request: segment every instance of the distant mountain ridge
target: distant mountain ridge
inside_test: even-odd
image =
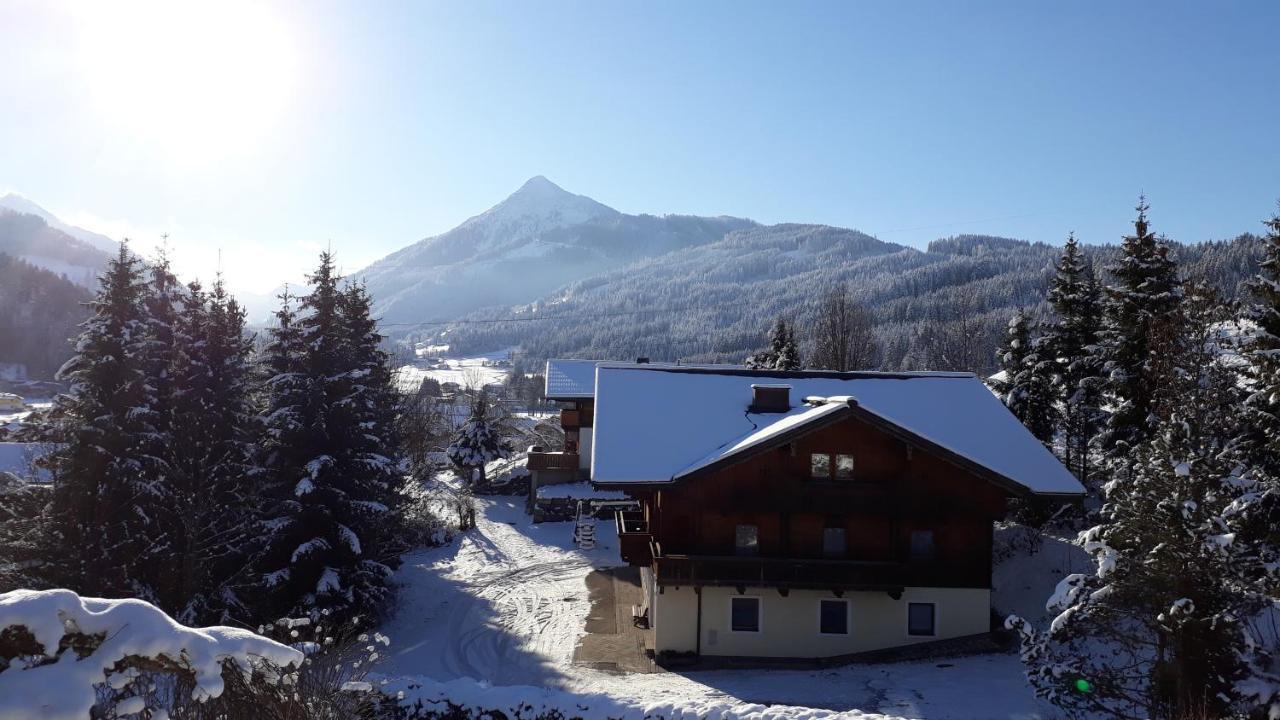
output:
[[[97,278],[120,245],[101,235],[67,225],[31,201],[17,195],[10,194],[0,198],[0,251],[61,276],[80,286],[96,290]]]
[[[536,175],[504,201],[443,234],[424,239],[351,274],[351,278],[365,281],[375,301],[375,312],[387,323],[411,323],[458,316],[485,307],[526,303],[565,284],[650,256],[719,240],[732,231],[757,226],[750,220],[722,217],[627,215],[587,197],[567,192],[544,177]]]
[[[108,254],[114,254],[118,248],[118,242],[105,235],[65,223],[51,213],[27,198],[14,193],[10,193],[0,198],[0,212],[7,210],[18,213],[33,215],[41,218],[52,228]]]

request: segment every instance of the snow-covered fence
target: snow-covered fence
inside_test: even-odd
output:
[[[241,629],[226,627],[191,628],[178,624],[158,608],[138,599],[111,600],[80,597],[67,589],[41,591],[17,590],[0,594],[0,717],[12,720],[82,720],[88,717],[104,689],[110,692],[116,715],[137,714],[148,708],[144,694],[132,692],[134,683],[146,673],[165,673],[186,676],[193,681],[191,696],[197,702],[219,697],[225,689],[224,670],[250,676],[265,664],[277,669],[298,665],[304,659],[301,651]]]

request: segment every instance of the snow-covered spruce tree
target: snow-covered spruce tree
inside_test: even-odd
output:
[[[60,565],[55,582],[92,596],[156,598],[157,562],[168,556],[162,521],[168,489],[151,481],[146,454],[154,447],[155,428],[150,424],[152,395],[146,374],[145,290],[140,263],[122,243],[119,253],[109,263],[76,346],[76,355],[59,370],[59,377],[71,383],[69,393],[57,399],[64,426],[59,432],[64,442],[54,463],[53,524],[62,552],[50,560]]]
[[[257,581],[251,569],[261,536],[253,444],[260,435],[252,398],[254,374],[251,338],[245,334],[243,309],[226,292],[220,277],[209,295],[195,282],[188,287],[175,335],[180,345],[173,380],[180,389],[175,399],[173,466],[175,509],[182,522],[176,532],[174,573],[179,619],[185,622],[251,623],[255,619],[247,603],[245,586]]]
[[[259,618],[280,617],[293,607],[298,598],[292,595],[282,598],[282,585],[291,575],[287,560],[279,556],[295,533],[294,526],[302,512],[302,506],[294,492],[306,461],[308,427],[305,423],[310,395],[310,378],[305,371],[306,353],[295,307],[297,299],[286,287],[280,296],[281,304],[260,361],[261,380],[259,406],[263,438],[256,448],[262,500],[264,542],[267,553],[260,566],[264,576],[263,587],[255,593],[254,606]]]
[[[362,562],[357,573],[343,581],[350,586],[361,584],[365,588],[357,593],[370,598],[386,592],[391,569],[399,565],[399,554],[405,550],[402,517],[402,492],[405,474],[404,458],[396,421],[400,397],[394,383],[390,355],[381,347],[385,337],[379,333],[371,311],[372,301],[363,284],[352,283],[345,288],[340,298],[340,321],[349,378],[348,394],[342,405],[350,413],[346,420],[351,430],[351,472],[360,478],[359,501],[353,505],[359,520],[351,526],[358,535],[362,551]]]
[[[1060,612],[1047,629],[1038,632],[1022,619],[1010,618],[1007,625],[1020,631],[1030,681],[1040,695],[1078,717],[1161,718],[1222,717],[1252,710],[1255,703],[1237,688],[1246,668],[1242,653],[1250,644],[1244,618],[1255,612],[1260,598],[1238,580],[1255,561],[1232,538],[1223,519],[1240,495],[1239,469],[1228,450],[1239,400],[1232,372],[1223,367],[1211,337],[1222,310],[1207,294],[1191,293],[1183,311],[1153,322],[1149,334],[1153,356],[1172,360],[1152,365],[1154,423],[1150,437],[1135,447],[1131,474],[1107,484],[1101,524],[1082,533],[1079,540],[1098,562],[1094,575],[1072,574],[1062,581],[1047,608]]]
[[[800,355],[795,335],[794,325],[779,316],[770,333],[768,347],[749,356],[744,363],[747,368],[767,370],[801,370]]]
[[[1046,325],[1043,338],[1046,353],[1053,363],[1054,393],[1060,409],[1063,463],[1090,489],[1090,452],[1095,437],[1105,418],[1100,406],[1102,386],[1099,340],[1102,318],[1101,295],[1097,280],[1074,235],[1069,235],[1048,290],[1047,299],[1056,314],[1054,320]]]
[[[303,313],[295,322],[283,310],[266,361],[274,374],[268,382],[270,400],[265,418],[270,440],[265,466],[273,505],[267,524],[272,540],[265,554],[264,568],[271,598],[277,601],[274,614],[331,612],[341,617],[378,615],[390,597],[390,571],[372,525],[388,513],[385,469],[369,467],[368,439],[355,406],[360,396],[353,394],[354,380],[368,369],[369,358],[353,361],[353,344],[346,335],[345,302],[331,253],[325,252],[315,273],[309,277],[310,293],[301,301]],[[399,452],[393,448],[381,448],[379,453],[393,463]]]
[[[1254,324],[1243,351],[1247,362],[1249,394],[1244,404],[1243,428],[1238,449],[1248,469],[1241,479],[1241,492],[1224,518],[1235,547],[1243,549],[1255,562],[1240,582],[1270,601],[1250,619],[1249,625],[1258,641],[1246,648],[1242,655],[1246,672],[1238,687],[1261,704],[1269,704],[1270,717],[1280,717],[1280,599],[1280,512],[1280,211],[1266,221],[1267,233],[1263,239],[1263,260],[1258,274],[1249,285],[1251,299],[1244,316]]]
[[[470,415],[446,450],[446,454],[450,461],[461,470],[469,483],[483,483],[486,479],[486,465],[494,460],[508,457],[511,449],[496,423],[492,422],[489,393],[483,385],[477,392],[473,400]]]
[[[1010,320],[1005,341],[999,352],[999,362],[1005,377],[995,385],[1004,404],[1035,437],[1047,445],[1052,445],[1057,416],[1054,404],[1051,371],[1048,361],[1042,359],[1043,344],[1032,338],[1031,321],[1022,309],[1018,309]]]
[[[1152,344],[1154,331],[1158,324],[1169,321],[1179,304],[1181,293],[1174,261],[1169,258],[1169,244],[1153,235],[1147,219],[1148,204],[1140,197],[1133,234],[1124,237],[1118,261],[1108,269],[1113,282],[1105,288],[1107,298],[1102,344],[1103,370],[1106,378],[1105,399],[1113,409],[1100,439],[1114,465],[1113,471],[1123,475],[1129,465],[1130,449],[1146,440],[1154,428],[1153,397],[1158,385],[1154,378]]]

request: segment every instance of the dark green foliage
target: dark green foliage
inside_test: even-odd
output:
[[[1050,284],[1047,299],[1055,314],[1054,320],[1045,327],[1044,351],[1052,365],[1055,397],[1061,408],[1060,422],[1064,464],[1090,488],[1090,454],[1094,439],[1105,417],[1100,405],[1103,384],[1099,343],[1103,311],[1099,283],[1073,234],[1067,240],[1061,257],[1055,265],[1055,274]]]
[[[801,369],[800,353],[795,334],[794,324],[787,322],[785,318],[778,317],[770,333],[768,347],[748,357],[745,361],[746,367],[756,369],[789,370],[797,370]]]
[[[486,466],[489,462],[508,457],[512,450],[504,437],[496,420],[487,389],[483,386],[477,391],[472,403],[470,415],[446,450],[446,455],[454,465],[464,472],[470,483],[483,485],[486,480]]]
[[[85,288],[55,274],[0,251],[0,362],[25,364],[29,378],[50,379],[57,370],[72,354],[72,340],[78,332],[77,326],[90,314],[86,306],[93,295]]]
[[[1127,450],[1146,440],[1157,421],[1154,409],[1157,369],[1153,366],[1155,334],[1162,323],[1169,323],[1178,307],[1181,294],[1174,262],[1170,257],[1170,245],[1154,236],[1147,219],[1148,206],[1143,198],[1137,207],[1138,216],[1134,223],[1135,233],[1124,237],[1119,258],[1109,269],[1111,282],[1107,287],[1106,321],[1103,337],[1104,372],[1107,378],[1106,396],[1113,409],[1103,440],[1104,446],[1123,464]]]
[[[1005,343],[999,353],[1000,366],[1004,374],[1003,380],[995,384],[1003,402],[1033,435],[1048,446],[1052,446],[1057,419],[1052,383],[1052,363],[1044,354],[1045,344],[1032,337],[1031,321],[1020,308],[1009,322]]]
[[[132,596],[156,600],[156,581],[169,548],[162,521],[169,499],[169,487],[156,482],[149,450],[154,447],[155,428],[148,422],[154,398],[146,373],[145,288],[138,262],[123,245],[117,257],[111,262],[78,342],[77,355],[64,367],[60,376],[71,383],[71,392],[59,400],[65,423],[60,438],[66,443],[57,454],[53,506],[54,530],[64,550],[56,582],[87,595],[110,597]]]
[[[391,597],[390,574],[397,561],[391,545],[397,534],[400,467],[390,375],[363,288],[340,289],[331,254],[323,253],[317,271],[309,278],[311,291],[301,302],[302,314],[295,319],[287,294],[267,351],[267,405],[263,419],[269,437],[263,464],[270,512],[266,525],[270,535],[263,566],[273,614],[332,612],[343,618],[360,612],[373,616],[385,608]]]

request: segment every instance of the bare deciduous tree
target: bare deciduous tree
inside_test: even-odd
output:
[[[811,368],[841,371],[868,369],[878,367],[879,349],[872,331],[872,318],[865,308],[853,300],[846,286],[842,285],[827,293],[822,299],[811,331],[814,339],[814,348],[810,363]]]

